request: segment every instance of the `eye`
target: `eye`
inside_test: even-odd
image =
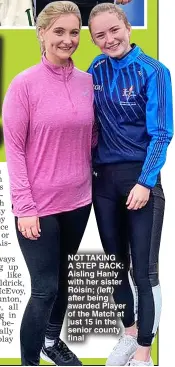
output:
[[[119,29],[120,28],[114,28],[113,30],[112,28],[112,33],[116,33]]]
[[[103,39],[104,38],[104,34],[99,34],[101,35],[97,35],[96,38],[99,39]]]
[[[71,34],[75,37],[79,35],[79,31],[72,31]]]
[[[56,32],[55,31],[56,35],[60,36],[63,35],[64,31],[62,30],[60,30]]]

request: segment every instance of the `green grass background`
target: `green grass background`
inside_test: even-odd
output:
[[[19,72],[39,62],[40,60],[40,51],[38,42],[35,31],[34,29],[20,30],[0,30],[0,36],[3,42],[3,50],[2,65],[1,65],[3,73],[1,82],[2,88],[2,95],[4,96],[10,82]],[[147,53],[151,56],[157,58],[158,54],[157,33],[158,24],[157,23],[157,12],[158,0],[148,0],[148,25],[147,29],[141,30],[133,30],[132,33],[131,41],[136,43]],[[99,54],[99,50],[91,41],[88,30],[82,30],[81,35],[80,45],[73,58],[76,66],[82,70],[86,70],[95,56]],[[0,148],[0,161],[5,161],[5,154],[3,144]],[[0,115],[0,124],[2,123],[1,118],[1,112]]]
[[[106,358],[80,358],[84,366],[104,366],[106,361]],[[7,366],[15,366],[20,365],[20,359],[18,358],[4,358],[0,359],[0,365]],[[154,363],[155,366],[159,365],[158,364],[158,345],[157,338],[158,340],[157,336],[152,347],[152,356]],[[42,359],[40,362],[40,365],[53,365],[50,363],[44,362]]]
[[[34,29],[24,30],[0,30],[0,36],[3,42],[3,52],[2,65],[1,65],[3,72],[1,83],[2,87],[2,95],[4,96],[10,82],[19,72],[39,62],[40,60],[40,51],[39,46]],[[138,30],[134,29],[132,32],[131,41],[137,44],[142,48],[144,52],[155,58],[158,58],[158,0],[148,0],[148,10],[147,29]],[[91,41],[88,30],[82,30],[81,35],[80,45],[73,58],[76,66],[82,70],[86,70],[95,56],[99,54],[99,51]],[[82,358],[83,365],[105,365],[106,358],[100,358],[106,356],[100,356],[101,352],[99,352],[99,358]],[[0,365],[20,365],[20,359],[12,358],[0,358]],[[152,357],[155,365],[158,365],[158,338],[156,338],[152,348]],[[4,163],[5,157],[4,146],[0,146],[0,161]],[[41,361],[42,366],[49,364]],[[0,124],[2,123],[0,115]]]

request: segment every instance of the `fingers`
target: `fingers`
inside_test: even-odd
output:
[[[143,185],[136,184],[131,190],[129,194],[126,203],[128,211],[129,210],[137,210],[143,208],[147,203],[149,199],[150,191],[151,190],[142,186]]]
[[[33,233],[33,230],[36,234],[35,229],[31,228],[26,228],[25,230],[21,231],[21,233],[26,239],[37,240],[37,235],[36,237]]]
[[[141,200],[133,198],[130,203],[130,205],[128,205],[127,209],[130,210],[137,210],[142,208],[147,204],[147,200]]]
[[[115,3],[116,4],[120,4],[125,5],[132,1],[133,0],[116,0]]]
[[[139,209],[143,207],[147,204],[148,200],[144,200],[142,203],[142,205],[143,206],[139,207]]]
[[[39,234],[41,231],[39,218],[37,218],[37,227],[38,235],[41,236]]]
[[[31,228],[26,228],[25,237],[32,240],[36,238],[33,236]]]
[[[131,190],[128,196],[126,204],[127,206],[130,205],[131,201],[132,203],[133,198],[133,194],[132,190]]]
[[[117,3],[120,3],[124,5],[132,1],[130,0],[121,0]]]
[[[32,236],[36,239],[40,237],[40,236],[37,224],[35,225],[37,226],[31,226],[31,228],[30,228]]]
[[[18,218],[18,229],[21,233],[26,239],[37,240],[40,236],[41,229],[40,226],[39,218],[32,218],[33,222],[32,224],[30,217],[28,221],[28,219],[22,220],[22,223]]]
[[[26,229],[25,228],[21,228],[20,233],[21,231],[21,233],[25,238],[26,234]]]
[[[133,210],[135,207],[137,203],[137,201],[134,197],[134,194],[131,199],[127,205],[128,205],[127,208],[129,210]]]
[[[18,224],[18,230],[21,232],[25,230],[26,229],[21,228],[19,221],[18,220],[17,226]]]

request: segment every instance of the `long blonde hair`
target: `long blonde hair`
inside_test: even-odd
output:
[[[54,1],[47,5],[46,6],[40,13],[37,18],[36,25],[37,38],[38,38],[40,45],[41,53],[45,52],[45,47],[44,43],[45,42],[40,39],[40,35],[39,33],[40,29],[44,29],[48,28],[49,29],[57,18],[64,14],[73,14],[77,17],[79,21],[80,27],[81,29],[82,23],[81,14],[79,9],[77,5],[74,3],[70,1]]]

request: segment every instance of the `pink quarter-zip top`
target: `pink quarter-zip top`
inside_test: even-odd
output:
[[[91,158],[92,128],[94,120],[93,105],[93,84],[91,75],[76,69],[71,60],[67,67],[59,67],[52,64],[43,56],[41,63],[26,70],[15,77],[8,90],[3,105],[3,123],[6,153],[10,181],[11,197],[14,214],[19,217],[36,215],[44,216],[65,211],[69,211],[91,203]]]

